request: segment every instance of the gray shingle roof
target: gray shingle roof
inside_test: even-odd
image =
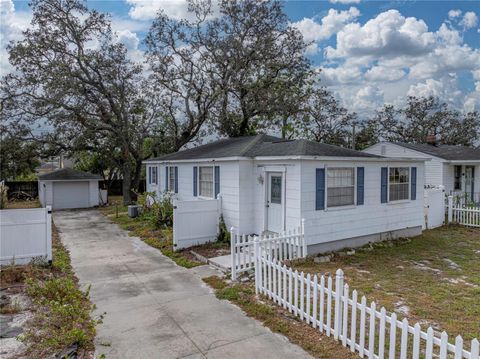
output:
[[[463,146],[447,145],[414,144],[402,143],[394,143],[400,146],[434,156],[448,160],[480,160],[480,149],[476,148],[478,149]]]
[[[318,156],[341,157],[364,157],[374,158],[382,156],[373,155],[336,146],[305,140],[284,140],[277,137],[266,135],[257,135],[223,139],[204,145],[151,159],[147,161],[163,161],[186,160],[212,158],[239,157],[256,157],[265,156],[269,157],[280,156]]]
[[[101,180],[102,178],[101,176],[86,172],[76,170],[69,168],[64,168],[44,174],[37,176],[41,180],[84,180],[97,179]]]

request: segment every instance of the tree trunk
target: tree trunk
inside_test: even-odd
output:
[[[136,189],[138,191],[140,190],[139,186],[141,175],[142,163],[141,161],[137,161],[135,168],[135,170],[132,182],[132,188]]]
[[[129,160],[126,160],[122,167],[122,171],[123,179],[122,183],[123,201],[124,205],[127,205],[132,203],[131,189],[132,185],[132,179],[131,168]]]

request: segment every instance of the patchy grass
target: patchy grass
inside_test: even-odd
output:
[[[439,331],[445,330],[452,338],[460,334],[466,341],[475,337],[480,338],[480,230],[456,226],[448,226],[427,231],[415,238],[384,242],[363,247],[350,256],[335,255],[330,263],[315,263],[312,258],[302,261],[294,261],[291,265],[295,269],[313,274],[334,274],[339,267],[344,270],[347,283],[361,295],[366,295],[369,300],[373,300],[391,312],[395,311],[402,317],[406,317],[414,322],[420,322],[425,329],[427,324]]]
[[[41,207],[40,203],[37,198],[36,200],[24,201],[8,201],[6,204],[5,209],[16,209],[35,208],[39,208]]]
[[[230,283],[216,276],[212,276],[204,279],[202,279],[215,290],[216,298],[228,300],[237,305],[249,316],[261,321],[264,325],[274,332],[279,333],[285,336],[293,343],[298,345],[316,358],[345,358],[343,359],[357,358],[358,356],[342,346],[331,338],[324,335],[315,329],[304,323],[284,309],[274,304],[267,301],[266,298],[256,298],[254,288],[251,283]]]
[[[102,320],[94,320],[91,316],[94,307],[89,300],[88,295],[80,290],[70,262],[69,254],[61,242],[55,226],[52,226],[52,241],[53,261],[51,266],[40,262],[23,266],[8,266],[2,269],[1,288],[14,287],[25,292],[32,301],[31,309],[34,317],[28,322],[19,338],[27,345],[26,357],[49,357],[68,347],[73,344],[77,344],[79,357],[93,357],[95,326]]]
[[[123,229],[129,231],[130,234],[139,238],[149,245],[160,250],[166,256],[170,258],[179,265],[187,268],[191,268],[202,264],[191,254],[189,250],[177,251],[173,251],[173,236],[172,229],[168,227],[162,228],[157,228],[148,220],[140,216],[136,218],[132,218],[128,217],[128,213],[127,206],[123,206],[121,197],[109,197],[109,205],[101,208],[102,213],[111,220],[119,225]]]

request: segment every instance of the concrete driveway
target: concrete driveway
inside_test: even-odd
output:
[[[273,333],[258,322],[245,316],[240,309],[226,301],[219,301],[207,286],[201,281],[199,272],[208,268],[189,270],[178,266],[158,251],[134,237],[130,236],[96,210],[54,212],[54,221],[60,232],[62,241],[70,251],[73,266],[82,286],[91,285],[91,298],[97,307],[97,314],[107,312],[103,323],[97,327],[96,354],[105,354],[107,358],[252,358],[309,358],[308,354],[282,336]]]

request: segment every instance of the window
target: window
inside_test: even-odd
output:
[[[213,167],[209,166],[210,167],[199,167],[199,194],[200,196],[213,198],[213,192],[214,192],[213,188],[214,184]]]
[[[461,187],[462,170],[462,166],[454,166],[454,190],[461,190],[462,186]]]
[[[168,191],[174,192],[175,190],[175,167],[171,166],[169,166],[168,169]]]
[[[409,167],[393,167],[389,169],[389,201],[409,200]]]
[[[150,166],[148,167],[149,171],[149,184],[158,184],[158,177],[157,170],[157,166]]]
[[[355,197],[355,193],[354,168],[327,168],[327,207],[334,207],[350,205],[354,205]]]

